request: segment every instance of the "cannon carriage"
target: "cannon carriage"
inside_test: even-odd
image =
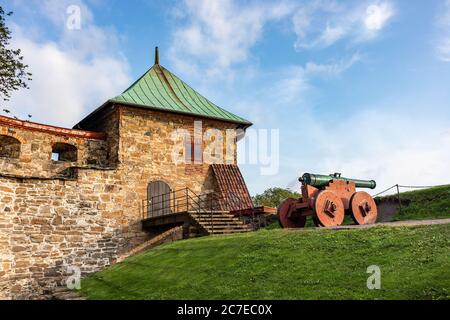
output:
[[[363,191],[356,191],[356,188],[368,188],[373,189],[377,186],[375,180],[364,180],[344,178],[338,173],[327,175],[322,175],[306,173],[298,179],[302,183],[301,190],[302,197],[299,199],[288,198],[281,203],[278,208],[278,214],[280,225],[284,228],[302,228],[305,226],[307,217],[312,216],[314,223],[317,227],[329,227],[338,226],[343,223],[345,215],[350,215],[355,223],[359,225],[372,224],[376,222],[377,216],[377,207],[375,202],[371,195]]]

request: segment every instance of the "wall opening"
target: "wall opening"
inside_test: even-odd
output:
[[[55,161],[60,161],[73,162],[77,161],[77,148],[74,146],[70,144],[64,143],[55,143],[52,148],[52,152],[51,159]]]
[[[20,157],[20,153],[21,145],[20,141],[13,137],[4,135],[0,135],[0,157],[9,158],[14,158],[16,159]]]

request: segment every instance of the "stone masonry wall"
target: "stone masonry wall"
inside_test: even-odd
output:
[[[114,171],[97,172],[89,170],[80,170],[77,181],[51,180],[35,180],[19,181],[15,179],[2,179],[0,187],[0,253],[0,292],[10,298],[24,298],[40,296],[47,289],[62,284],[67,272],[67,267],[74,266],[80,267],[83,274],[93,272],[113,263],[119,256],[147,239],[147,235],[137,226],[140,222],[123,211],[121,204],[124,198],[123,190],[120,186],[120,179]]]
[[[126,107],[121,107],[120,112],[120,135],[119,160],[123,168],[123,173],[130,187],[137,192],[139,199],[146,199],[148,182],[160,180],[166,182],[173,191],[187,187],[197,193],[215,191],[213,175],[209,164],[204,162],[200,164],[174,164],[172,157],[172,151],[175,143],[172,139],[172,133],[177,129],[185,129],[194,135],[194,121],[202,121],[202,134],[211,128],[220,130],[225,140],[226,129],[235,129],[236,125],[214,120],[199,119],[189,116],[152,111]],[[233,141],[233,149],[227,160],[236,162],[236,145]],[[202,151],[207,147],[208,141],[202,141]],[[224,143],[223,148],[224,155],[226,147]]]
[[[102,117],[97,126],[108,134],[107,141],[92,141],[80,138],[69,138],[63,140],[78,147],[78,163],[55,163],[50,160],[51,143],[62,138],[45,133],[0,127],[1,134],[13,135],[22,142],[20,159],[0,159],[0,298],[36,298],[47,290],[64,283],[70,266],[78,266],[84,274],[94,272],[117,261],[121,257],[151,239],[150,235],[142,230],[141,221],[143,217],[142,200],[146,199],[148,183],[158,180],[166,181],[173,190],[188,187],[199,193],[215,189],[215,183],[208,163],[174,165],[171,156],[173,145],[171,134],[177,127],[193,131],[195,117],[186,116],[119,106]],[[203,120],[203,129],[216,128],[223,131],[236,125],[212,120]],[[86,161],[93,155],[99,156],[103,165],[91,166]],[[71,167],[74,174],[68,177],[54,175],[67,167]]]
[[[13,128],[0,124],[0,137],[5,136],[12,137],[20,141],[20,155],[18,159],[0,157],[0,174],[23,176],[48,177],[64,174],[65,169],[72,166],[107,166],[107,141],[64,136],[35,131],[27,129]],[[72,162],[52,161],[52,146],[57,143],[64,143],[72,145],[77,148],[77,161]]]

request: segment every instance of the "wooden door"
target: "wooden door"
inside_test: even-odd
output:
[[[150,217],[154,216],[158,216],[165,215],[172,213],[170,206],[170,200],[171,190],[170,186],[166,183],[162,181],[153,181],[148,184],[147,194],[148,202],[148,211]]]

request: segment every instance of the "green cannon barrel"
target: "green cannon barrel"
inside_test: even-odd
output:
[[[317,188],[323,187],[329,184],[333,180],[341,180],[354,182],[356,187],[361,188],[366,188],[375,189],[377,183],[373,180],[365,180],[345,178],[340,176],[340,174],[328,175],[324,175],[305,173],[300,179],[300,181]]]

